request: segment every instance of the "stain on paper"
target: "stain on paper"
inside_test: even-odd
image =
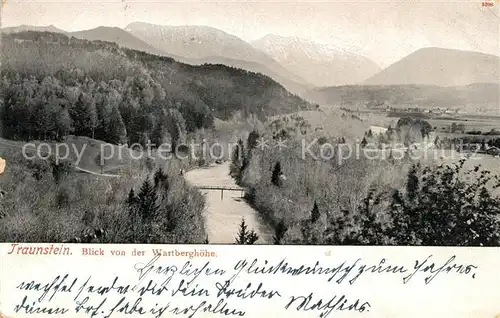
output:
[[[6,164],[6,161],[2,158],[0,156],[0,174],[2,174],[4,172]],[[1,318],[1,315],[0,317]]]

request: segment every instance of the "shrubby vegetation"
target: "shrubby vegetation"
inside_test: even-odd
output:
[[[427,162],[419,163],[406,156],[399,160],[369,160],[362,156],[358,159],[353,156],[340,162],[336,156],[328,160],[316,159],[311,156],[301,157],[300,141],[290,135],[286,149],[269,148],[262,151],[257,148],[249,149],[247,141],[239,162],[247,160],[248,164],[244,167],[233,162],[232,172],[241,185],[251,188],[246,198],[275,228],[274,244],[404,245],[500,246],[500,198],[495,194],[495,189],[500,185],[498,177],[477,167],[469,171],[465,167],[465,160],[452,165],[438,165]],[[414,137],[424,138],[432,128],[425,121],[398,122],[396,130],[388,133],[409,142],[415,142]],[[269,127],[262,131],[253,133],[272,138],[273,128]],[[319,143],[312,152],[319,154]],[[367,132],[364,138],[376,138]]]
[[[0,207],[4,214],[0,221],[0,241],[45,242],[152,243],[204,243],[206,237],[202,215],[204,204],[204,197],[196,190],[191,188],[178,173],[180,166],[179,161],[171,160],[155,167],[151,174],[143,163],[135,163],[130,173],[126,170],[117,178],[91,176],[75,171],[71,163],[67,161],[56,164],[50,160],[28,160],[23,158],[18,151],[5,152],[1,154],[8,162],[6,170],[0,180],[0,187],[7,193],[0,202]]]

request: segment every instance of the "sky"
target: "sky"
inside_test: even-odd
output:
[[[114,26],[125,28],[129,23],[138,21],[164,25],[205,25],[217,28],[249,41],[257,39],[267,34],[302,37],[318,42],[336,45],[367,56],[383,66],[390,64],[423,47],[441,47],[477,51],[499,55],[500,0],[494,0],[493,8],[482,7],[481,1],[418,1],[412,0],[394,1],[309,1],[305,0],[285,1],[170,1],[152,0],[72,1],[66,0],[48,1],[6,0],[1,13],[1,27],[15,26],[24,24],[41,26],[52,25],[67,31],[74,31],[94,28],[100,26]]]

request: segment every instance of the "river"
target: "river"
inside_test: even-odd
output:
[[[214,244],[231,244],[235,242],[242,218],[244,218],[247,225],[248,231],[253,230],[259,235],[259,239],[255,244],[272,244],[273,231],[271,227],[266,224],[255,210],[242,198],[240,191],[225,191],[221,200],[221,190],[200,190],[206,196],[206,208],[204,214],[206,231],[208,235],[209,243]],[[192,170],[186,173],[186,180],[191,184],[195,186],[237,186],[234,180],[229,174],[229,161],[221,164]]]

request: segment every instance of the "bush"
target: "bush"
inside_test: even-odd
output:
[[[500,246],[500,199],[491,194],[491,189],[499,187],[500,183],[498,177],[492,177],[489,172],[476,168],[469,171],[463,171],[465,159],[451,166],[440,166],[436,168],[413,166],[407,177],[406,191],[395,190],[391,192],[383,192],[377,193],[373,188],[358,209],[357,214],[346,215],[347,224],[343,224],[343,229],[350,227],[351,231],[339,231],[338,223],[331,224],[329,244],[396,245],[459,246]],[[463,180],[468,175],[473,181]],[[335,235],[331,233],[343,233]]]

